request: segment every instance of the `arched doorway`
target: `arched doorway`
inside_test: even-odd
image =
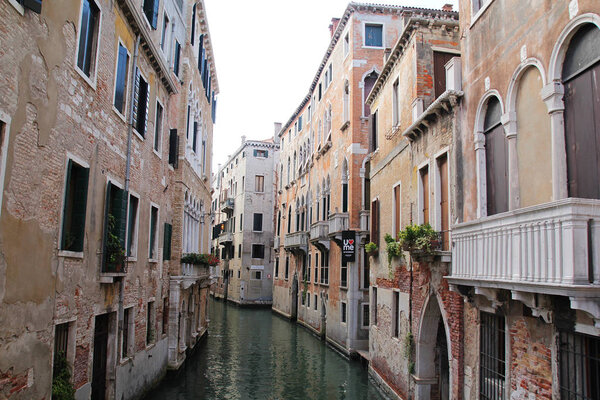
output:
[[[298,280],[298,275],[295,271],[294,276],[292,281],[291,292],[291,310],[290,315],[292,320],[295,320],[297,318],[298,302],[298,291],[299,287]]]
[[[487,215],[492,215],[508,211],[508,150],[507,141],[504,129],[501,123],[502,108],[500,102],[497,97],[493,96],[488,101],[483,126],[485,141],[486,173],[487,205]]]
[[[450,400],[450,383],[451,379],[450,372],[448,343],[445,326],[436,296],[431,294],[423,313],[416,343],[415,379],[416,383],[415,398],[418,400],[428,400],[434,398],[444,400]]]

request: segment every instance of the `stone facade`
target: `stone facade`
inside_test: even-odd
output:
[[[59,352],[63,352],[71,369],[76,398],[133,398],[141,395],[163,376],[167,367],[170,327],[168,309],[172,276],[180,269],[175,228],[171,248],[164,248],[166,227],[180,225],[180,215],[173,200],[182,168],[174,169],[169,160],[169,129],[177,128],[183,119],[176,105],[185,91],[181,83],[185,58],[193,59],[189,44],[192,3],[158,2],[152,12],[144,12],[141,1],[44,2],[39,14],[13,1],[3,1],[0,10],[3,20],[0,95],[0,327],[0,398],[38,399],[51,397],[53,366]],[[162,25],[164,12],[174,17],[177,12],[186,17],[172,19],[163,44]],[[198,293],[198,308],[205,307],[206,296]],[[85,23],[89,20],[88,41],[81,37]],[[208,28],[197,19],[197,33]],[[210,203],[209,189],[204,189],[205,205]],[[174,41],[181,43],[180,53],[176,56]],[[212,119],[206,119],[212,136]],[[215,75],[212,88],[218,92]],[[212,115],[208,104],[205,115]]]
[[[279,144],[273,139],[261,141],[242,138],[242,144],[227,160],[219,170],[214,180],[213,207],[215,214],[215,224],[213,230],[213,252],[221,256],[222,264],[216,271],[217,280],[213,287],[213,293],[218,298],[224,298],[240,305],[270,305],[272,301],[273,275],[273,231],[275,190],[275,167],[279,162]]]

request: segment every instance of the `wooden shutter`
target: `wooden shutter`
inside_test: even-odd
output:
[[[397,238],[400,231],[401,224],[400,219],[400,203],[400,185],[396,185],[393,190],[394,200],[394,228],[395,226],[394,238]]]
[[[499,124],[485,133],[486,163],[487,201],[487,211],[488,215],[492,215],[508,211],[508,178],[507,174],[508,170],[507,143],[503,126]]]
[[[159,10],[159,0],[154,0],[152,4],[152,17],[150,23],[153,29],[156,29],[157,27],[158,16]]]
[[[439,97],[446,89],[446,75],[445,64],[451,59],[455,56],[449,53],[437,52],[434,51],[434,82],[435,98]]]
[[[449,200],[448,195],[449,185],[448,181],[449,177],[448,174],[448,158],[446,153],[437,159],[440,178],[440,189],[441,191],[440,196],[441,224],[443,250],[447,252],[450,248],[449,237]]]
[[[195,28],[196,10],[197,4],[196,2],[193,6],[192,13],[191,32],[191,43],[192,47],[194,45],[195,37]]]
[[[144,116],[144,120],[143,133],[140,132],[144,138],[147,131],[148,119],[149,111],[148,113],[149,108],[150,92],[149,82],[144,81],[145,93],[145,103]]]
[[[196,153],[197,151],[197,139],[198,123],[199,122],[195,121],[193,123],[193,136],[192,140],[193,144],[192,147],[194,152]]]
[[[124,100],[125,92],[127,69],[127,49],[123,46],[119,44],[118,57],[117,74],[116,78],[115,89],[115,97],[114,104],[117,109],[124,115],[124,106],[125,102]]]
[[[169,140],[169,163],[176,169],[178,168],[179,148],[178,143],[179,141],[177,133],[177,129],[170,129]]]
[[[430,195],[428,167],[427,166],[421,169],[421,176],[423,200],[422,208],[423,218],[423,223],[430,223],[429,216],[429,209],[430,211],[429,200]]]
[[[171,256],[171,251],[172,229],[172,225],[165,222],[164,226],[164,230],[163,251],[163,260],[170,260]]]
[[[379,203],[378,199],[374,199],[371,204],[371,241],[378,245],[379,243]]]
[[[135,124],[136,129],[137,131],[138,125],[139,102],[140,98],[139,99],[140,89],[140,82],[141,76],[139,68],[136,68],[135,73],[135,81],[133,101],[133,120]]]

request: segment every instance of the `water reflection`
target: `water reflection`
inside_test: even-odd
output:
[[[210,335],[178,375],[167,378],[148,396],[147,400],[170,399],[179,400],[216,399],[383,399],[368,380],[366,369],[357,362],[344,359],[304,329],[272,314],[270,310],[242,309],[217,301],[211,301]]]

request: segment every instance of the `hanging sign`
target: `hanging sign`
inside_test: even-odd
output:
[[[355,231],[342,231],[342,262],[355,262]]]

